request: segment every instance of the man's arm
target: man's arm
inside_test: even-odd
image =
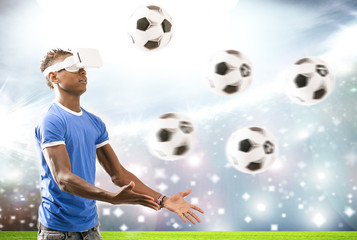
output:
[[[150,188],[146,185],[132,173],[124,168],[120,163],[118,158],[110,144],[107,144],[102,147],[97,149],[97,153],[98,161],[109,175],[111,177],[112,181],[115,185],[120,186],[126,185],[132,181],[135,183],[135,191],[139,193],[145,194],[151,196],[156,200],[160,197],[160,193],[157,192]]]
[[[110,144],[107,144],[102,147],[97,149],[97,154],[98,160],[105,170],[110,176],[114,184],[121,186],[125,185],[132,181],[136,184],[135,190],[136,192],[151,196],[156,200],[160,197],[160,193],[157,192],[147,186],[140,180],[134,175],[123,167],[120,163],[115,153]],[[162,203],[162,207],[166,208],[171,211],[175,213],[186,223],[187,218],[191,223],[196,224],[195,220],[200,223],[200,219],[198,217],[191,209],[204,213],[204,211],[198,207],[189,203],[183,199],[193,191],[190,189],[183,192],[178,193],[170,197],[165,197]]]
[[[61,190],[84,198],[102,201],[114,204],[139,204],[158,210],[159,206],[155,202],[154,198],[146,195],[137,193],[132,190],[135,186],[135,184],[131,182],[119,189],[118,193],[112,193],[92,185],[83,179],[71,172],[71,165],[67,150],[64,144],[48,147],[43,150],[44,156],[49,167],[52,175]]]

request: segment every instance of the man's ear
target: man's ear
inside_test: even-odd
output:
[[[57,84],[58,82],[57,73],[55,72],[50,72],[48,75],[48,77],[53,84]]]

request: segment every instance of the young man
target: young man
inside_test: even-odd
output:
[[[73,54],[69,51],[65,51],[61,49],[56,49],[47,53],[41,65],[41,70],[45,75],[48,87],[55,90],[56,102],[52,104],[40,123],[36,126],[35,133],[41,157],[41,190],[42,202],[39,208],[39,230],[38,239],[101,239],[98,227],[99,223],[96,206],[96,200],[107,202],[113,204],[137,204],[157,210],[165,208],[177,214],[186,223],[186,219],[194,224],[201,221],[192,209],[204,213],[200,208],[185,201],[184,197],[191,193],[191,189],[176,194],[170,197],[166,197],[150,188],[143,183],[134,175],[122,166],[108,141],[108,135],[105,125],[100,118],[88,112],[80,107],[80,97],[87,89],[87,79],[85,69],[74,66],[67,66],[73,59]],[[120,187],[118,192],[113,193],[95,186],[95,168],[96,158],[110,176],[114,184]]]

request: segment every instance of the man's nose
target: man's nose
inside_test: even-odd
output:
[[[86,75],[86,70],[83,68],[82,67],[79,71],[79,74],[82,75]]]

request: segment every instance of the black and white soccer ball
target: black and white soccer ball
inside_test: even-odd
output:
[[[294,102],[303,105],[313,105],[318,103],[325,99],[332,91],[334,86],[335,80],[330,68],[324,61],[315,57],[311,57],[305,58],[299,60],[292,66],[287,70],[286,79],[286,84],[285,91],[289,98]]]
[[[209,61],[207,65],[205,77],[208,82],[211,89],[215,92],[222,95],[232,95],[240,93],[246,90],[250,85],[252,81],[252,74],[253,74],[251,61],[242,53],[238,51],[234,50],[227,50],[223,51],[220,51],[214,54],[212,58]]]
[[[197,141],[197,132],[191,120],[186,116],[182,114],[178,113],[168,113],[161,116],[151,123],[148,138],[148,146],[151,153],[155,156],[163,160],[168,160],[170,161],[177,160],[186,156],[194,147]]]
[[[271,167],[275,161],[277,157],[277,143],[274,137],[269,132],[262,128],[258,127],[247,127],[238,130],[231,135],[227,142],[226,149],[226,154],[231,164],[238,170],[245,173],[254,174],[259,173],[265,171]]]
[[[161,8],[157,6],[153,5],[143,6],[136,9],[129,19],[128,26],[128,33],[134,45],[141,49],[149,51],[154,50],[160,49],[166,46],[170,41],[173,35],[174,26],[171,18],[169,14]]]

